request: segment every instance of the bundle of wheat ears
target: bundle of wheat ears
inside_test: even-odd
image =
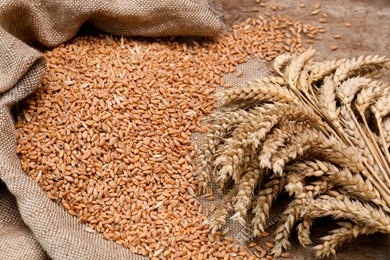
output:
[[[212,233],[221,229],[230,218],[245,226],[250,226],[254,237],[263,234],[273,203],[283,194],[288,194],[290,201],[282,214],[275,232],[273,255],[278,256],[290,247],[290,233],[295,226],[300,243],[315,250],[318,257],[335,254],[335,249],[345,241],[354,238],[360,234],[370,234],[375,232],[390,233],[390,89],[384,80],[379,80],[380,69],[390,69],[390,58],[373,56],[313,62],[315,51],[311,49],[298,55],[284,54],[275,59],[274,67],[279,76],[261,79],[242,87],[233,88],[225,91],[222,110],[212,115],[209,132],[200,150],[198,171],[199,187],[203,192],[209,191],[211,183],[215,183],[223,196],[209,220]],[[319,244],[313,245],[311,234],[312,225],[315,219],[329,216],[335,219],[338,227],[322,238]]]

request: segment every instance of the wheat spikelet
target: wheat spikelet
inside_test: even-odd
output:
[[[311,240],[310,237],[310,230],[312,225],[315,219],[307,215],[305,215],[301,221],[297,226],[298,238],[301,244],[305,247],[313,242]],[[311,185],[306,185],[303,191],[302,190],[302,194],[308,194],[311,192],[312,199],[313,198],[325,192],[334,187],[334,184],[326,181],[318,181],[316,182],[309,184]]]
[[[270,116],[271,119],[269,123],[264,123],[264,126],[265,127],[258,128],[254,131],[248,133],[248,143],[252,144],[254,147],[258,147],[260,143],[264,141],[266,135],[275,127],[287,120],[292,121],[296,123],[303,123],[316,125],[317,124],[321,124],[321,122],[317,116],[309,109],[305,107],[301,106],[297,106],[292,104],[285,106],[281,106],[279,105],[277,110],[273,112]],[[263,126],[263,125],[259,124],[259,125]]]
[[[287,208],[284,212],[281,219],[278,227],[275,232],[275,245],[272,251],[273,254],[277,257],[281,255],[283,249],[289,249],[290,245],[289,239],[291,230],[295,223],[303,217],[302,213],[298,211],[299,207],[307,204],[307,199],[313,199],[319,195],[323,193],[333,186],[327,182],[318,181],[311,184],[305,186],[301,193],[296,194],[294,200],[289,204]]]
[[[376,103],[371,106],[371,111],[374,113],[379,133],[380,137],[378,142],[381,146],[380,148],[385,155],[388,163],[389,161],[390,163],[389,142],[389,132],[387,127],[389,127],[388,122],[386,126],[383,123],[383,118],[389,114],[390,112],[390,95],[386,96],[383,96],[378,99]]]
[[[292,61],[293,57],[291,54],[287,53],[286,53],[278,56],[274,61],[274,68],[277,73],[279,73],[279,75],[284,76],[286,72],[287,68],[290,64],[291,60]]]
[[[309,72],[307,66],[304,66],[304,67],[300,73],[299,74],[298,79],[296,83],[297,87],[297,89],[304,93],[306,96],[311,98],[312,97],[315,99],[317,99],[315,96],[310,96],[309,92],[312,93],[316,92],[315,91],[313,88],[313,87],[309,82]]]
[[[340,106],[340,120],[343,126],[343,131],[345,135],[348,139],[360,153],[362,157],[366,160],[367,164],[371,167],[373,171],[380,175],[380,170],[374,159],[374,158],[365,141],[361,134],[357,128],[355,123],[350,113],[345,106]]]
[[[338,141],[339,140],[332,137],[327,139],[323,139],[318,146],[311,150],[312,153],[318,155],[316,156],[322,157],[324,161],[328,161],[349,169],[355,173],[359,173],[365,170],[362,160],[362,156],[358,153],[354,147],[349,147],[343,143]]]
[[[314,62],[308,65],[308,69],[310,72],[309,74],[310,82],[315,82],[322,79],[331,74],[340,66],[340,64],[344,63],[346,60],[345,58],[341,59],[335,59],[322,62]]]
[[[305,176],[296,172],[293,172],[289,171],[287,177],[287,183],[285,187],[286,190],[289,194],[289,196],[297,195],[302,193],[304,189],[304,182]]]
[[[232,133],[232,137],[225,139],[218,149],[215,153],[215,160],[213,164],[217,170],[215,175],[217,184],[219,184],[221,190],[223,189],[233,175],[235,181],[239,177],[242,171],[245,160],[243,160],[244,154],[248,154],[246,147],[248,143],[247,139],[248,131],[253,131],[256,127],[260,127],[264,125],[272,124],[272,122],[267,122],[267,120],[273,119],[269,112],[272,111],[275,106],[271,104],[267,104],[262,107],[256,107],[249,112],[257,117],[250,116],[250,120],[246,120],[237,125],[237,126]],[[268,123],[263,124],[262,120]],[[266,115],[261,114],[266,112]]]
[[[221,168],[218,170],[216,182],[222,188],[224,187],[235,170],[235,169],[240,168],[245,148],[249,145],[256,149],[273,127],[287,118],[290,120],[303,121],[308,121],[313,124],[319,120],[307,109],[303,107],[298,107],[294,105],[283,106],[279,105],[277,109],[271,109],[265,114],[255,120],[245,122],[237,126],[233,133],[231,138],[226,139],[224,144],[222,145],[218,156],[215,160],[215,165]]]
[[[341,169],[330,163],[316,160],[318,161],[306,161],[301,163],[297,163],[287,167],[285,169],[291,173],[287,176],[288,183],[285,187],[287,191],[291,192],[291,194],[295,193],[300,190],[303,190],[303,183],[299,185],[301,189],[297,189],[297,186],[291,178],[300,179],[312,177],[323,177],[322,179],[334,184],[337,183],[341,190],[352,196],[355,196],[364,201],[372,202],[388,210],[385,202],[381,197],[379,193],[369,180],[365,180],[360,174],[354,174],[347,168]],[[294,176],[298,174],[298,177]]]
[[[228,134],[233,127],[238,124],[247,120],[251,120],[254,116],[254,115],[243,110],[240,110],[235,112],[226,112],[223,116],[215,115],[210,119],[213,123],[209,129],[210,132],[206,135],[205,140],[203,144],[200,149],[198,160],[200,163],[197,169],[197,174],[199,182],[198,188],[199,188],[201,192],[205,192],[207,188],[207,183],[211,181],[210,175],[213,171],[213,164],[214,156],[219,145]]]
[[[360,196],[366,200],[366,201],[370,201],[376,198],[381,198],[377,191],[368,180],[364,180],[360,174],[353,174],[348,168],[340,169],[330,163],[326,163],[329,169],[326,173],[326,179],[335,183],[339,184],[344,189],[348,190],[351,195],[355,195]]]
[[[291,244],[289,241],[290,234],[291,230],[296,222],[297,222],[297,220],[295,216],[295,209],[300,203],[304,203],[299,200],[300,199],[295,199],[292,204],[290,204],[285,212],[283,213],[281,221],[283,224],[279,225],[276,231],[275,232],[275,244],[273,250],[272,248],[272,253],[275,257],[279,257],[281,254],[283,249],[289,250],[288,249],[290,248]]]
[[[375,64],[371,65],[367,65],[363,67],[352,72],[351,71],[351,75],[348,77],[363,76],[369,78],[380,78],[382,68],[387,69],[390,63],[390,62],[385,62],[385,63],[378,65]]]
[[[296,173],[300,173],[300,175],[310,177],[319,177],[324,175],[325,173],[332,172],[330,168],[330,164],[326,162],[319,160],[316,160],[312,161],[302,161],[294,163],[285,167],[285,170],[289,172]]]
[[[383,95],[385,96],[380,96],[376,103],[371,106],[372,110],[374,113],[378,118],[382,118],[390,114],[390,99],[389,95]],[[389,86],[385,89],[389,90]]]
[[[221,143],[224,143],[225,138],[227,138],[230,132],[235,126],[247,121],[251,121],[258,118],[258,112],[262,110],[260,108],[256,108],[249,112],[244,110],[233,111],[229,111],[212,116],[210,120],[212,123],[209,134],[206,135],[205,140],[203,144],[200,149],[200,154],[198,157],[198,161],[200,161],[199,167],[197,169],[197,175],[199,179],[199,186],[202,192],[206,190],[207,184],[210,180],[210,175],[213,175],[215,166],[214,163],[214,158],[216,157],[217,149]]]

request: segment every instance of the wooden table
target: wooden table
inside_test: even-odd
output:
[[[318,60],[333,57],[349,57],[361,55],[378,54],[390,56],[390,0],[337,0],[319,1],[321,4],[321,11],[319,15],[309,15],[315,8],[316,1],[310,0],[262,0],[261,2],[273,5],[278,5],[283,7],[282,11],[275,12],[284,16],[289,16],[295,20],[299,20],[303,22],[325,27],[326,33],[320,35],[321,40],[316,40],[313,46],[317,51]],[[353,260],[381,260],[390,259],[390,236],[382,234],[375,234],[370,236],[361,236],[350,242],[346,242],[337,252],[337,257],[331,257],[328,259]],[[217,0],[223,12],[225,21],[229,26],[235,22],[244,20],[249,17],[255,17],[262,14],[265,11],[275,14],[270,8],[260,8],[260,12],[253,12],[254,7],[260,7],[256,0]],[[291,251],[291,259],[314,259],[313,251],[305,249],[299,245],[297,239],[293,237],[293,247]],[[323,11],[328,14],[328,22],[325,24],[321,24],[317,21]],[[326,229],[320,227],[315,232],[325,235]],[[331,51],[330,46],[336,44],[340,46],[337,51]],[[343,35],[343,38],[339,40],[334,39],[335,34]],[[299,8],[298,3],[303,3],[307,6],[304,8]],[[352,26],[350,28],[345,26],[345,22],[350,22]],[[319,224],[327,225],[326,220]]]

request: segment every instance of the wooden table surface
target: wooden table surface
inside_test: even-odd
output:
[[[319,36],[322,40],[316,40],[313,46],[317,51],[318,60],[333,57],[349,57],[361,55],[377,54],[390,56],[390,0],[330,0],[326,1],[302,0],[271,0],[267,1],[263,0],[261,2],[273,5],[278,5],[283,7],[282,11],[274,12],[269,8],[260,8],[260,12],[254,12],[252,8],[260,6],[255,0],[217,0],[219,7],[223,11],[224,19],[228,26],[238,21],[242,21],[249,17],[256,17],[265,11],[274,14],[280,14],[283,16],[289,16],[295,20],[299,20],[303,22],[325,27],[326,33]],[[338,249],[336,257],[329,257],[329,259],[352,260],[381,260],[390,259],[390,236],[382,234],[375,234],[368,236],[360,236],[356,239],[350,242],[346,242],[342,247]],[[291,259],[315,259],[313,252],[298,245],[297,239],[293,237],[293,246],[291,252]],[[319,24],[318,19],[322,14],[313,16],[309,14],[315,9],[316,2],[321,2],[321,11],[328,13],[328,22],[325,24]],[[326,228],[319,228],[313,232],[318,234],[325,235]],[[330,46],[336,44],[340,46],[337,51],[331,51]],[[334,39],[334,34],[340,34],[344,37],[339,40]],[[303,3],[307,6],[304,8],[299,8],[299,3]],[[349,28],[345,26],[345,22],[350,22],[352,26]],[[327,226],[326,220],[318,224]]]

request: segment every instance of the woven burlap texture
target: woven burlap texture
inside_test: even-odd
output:
[[[0,259],[84,259],[143,259],[111,241],[103,240],[100,235],[86,232],[85,225],[78,222],[76,218],[69,215],[60,206],[48,199],[44,192],[23,171],[16,153],[16,144],[14,124],[12,116],[12,106],[33,92],[39,86],[46,67],[43,54],[29,46],[54,47],[72,38],[83,24],[87,22],[106,32],[119,35],[157,36],[170,35],[198,35],[211,36],[221,32],[223,25],[217,13],[208,4],[206,0],[7,0],[0,0],[0,180]]]

